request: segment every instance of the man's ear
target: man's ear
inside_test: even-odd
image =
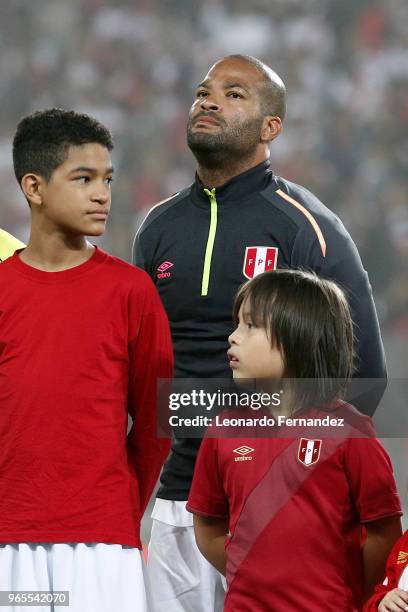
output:
[[[41,206],[43,202],[43,193],[46,182],[42,176],[31,173],[27,173],[29,174],[24,175],[21,181],[21,187],[24,194],[27,199],[31,205],[37,206]]]
[[[283,128],[282,120],[277,116],[268,115],[264,117],[261,133],[261,142],[267,143],[275,139],[279,135]]]

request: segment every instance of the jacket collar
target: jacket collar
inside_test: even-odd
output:
[[[225,204],[229,202],[238,201],[256,192],[262,191],[269,184],[273,174],[269,168],[270,164],[270,160],[266,160],[241,174],[234,177],[223,185],[215,189],[215,195],[218,204]],[[191,197],[196,204],[208,206],[209,202],[209,197],[204,191],[205,187],[200,180],[196,173],[195,180],[192,186]]]

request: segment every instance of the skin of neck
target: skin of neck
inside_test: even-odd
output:
[[[281,397],[281,402],[279,406],[270,405],[269,410],[273,417],[276,419],[280,416],[289,417],[293,415],[293,403],[290,398],[286,397],[286,398]]]
[[[20,259],[25,263],[35,268],[49,272],[54,272],[66,270],[79,265],[87,261],[93,254],[95,250],[94,246],[86,240],[85,236],[81,235],[70,235],[63,232],[50,231],[42,221],[42,219],[33,214],[30,236],[27,246],[19,255]]]
[[[244,157],[240,157],[236,159],[232,157],[222,167],[218,166],[214,168],[207,167],[197,160],[197,173],[199,178],[203,185],[209,188],[219,187],[223,185],[233,178],[256,166],[270,158],[270,153],[268,144],[259,144],[255,151]]]
[[[294,398],[290,388],[285,379],[280,381],[276,380],[271,381],[263,380],[257,380],[257,386],[271,397],[278,392],[280,396],[280,402],[278,406],[272,401],[267,407],[273,418],[277,419],[278,416],[291,417],[294,413]]]

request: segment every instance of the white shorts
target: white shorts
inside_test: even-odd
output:
[[[225,591],[225,580],[221,574],[207,562],[196,546],[193,525],[193,517],[185,508],[186,502],[178,502],[167,500],[157,499],[152,513],[153,523],[149,547],[147,564],[150,588],[149,612],[219,612],[223,610]]]
[[[9,612],[80,612],[148,612],[144,573],[144,565],[140,549],[113,544],[58,543],[54,544],[21,543],[0,545],[0,591],[69,591],[69,607],[55,606],[8,606],[0,609]]]

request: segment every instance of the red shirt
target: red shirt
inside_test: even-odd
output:
[[[168,440],[156,438],[156,379],[171,377],[172,353],[168,321],[150,277],[139,269],[97,249],[88,261],[71,269],[54,273],[41,271],[23,263],[16,254],[0,265],[0,541],[4,543],[19,542],[106,542],[140,547],[140,520],[170,445]],[[128,411],[133,418],[133,427],[127,437]]]
[[[377,585],[374,594],[364,606],[364,612],[378,612],[378,607],[385,595],[390,591],[396,588],[404,588],[399,586],[399,582],[402,575],[408,566],[408,530],[402,536],[395,544],[387,560],[386,575],[386,584]]]
[[[212,517],[228,517],[231,534],[226,544],[228,589],[225,602],[225,612],[296,612],[300,610],[310,612],[353,612],[362,608],[363,571],[360,544],[361,523],[401,513],[389,456],[375,438],[329,439],[310,441],[310,453],[317,461],[308,464],[304,439],[299,431],[291,439],[275,437],[221,438],[206,437],[201,445],[187,507],[192,513]],[[331,415],[337,417],[335,409]]]

